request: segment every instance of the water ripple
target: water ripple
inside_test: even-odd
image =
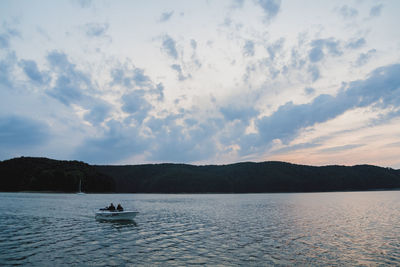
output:
[[[72,194],[22,194],[0,193],[0,265],[64,266],[69,265],[92,265],[99,266],[122,265],[154,265],[171,266],[194,265],[248,266],[271,265],[400,265],[400,191],[385,192],[300,194],[195,195],[133,195],[87,195],[83,197]],[[133,222],[116,222],[98,221],[93,218],[95,210],[110,202],[120,202],[126,207],[139,210],[139,214]]]

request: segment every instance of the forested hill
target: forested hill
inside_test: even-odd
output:
[[[292,164],[281,162],[268,162],[256,163],[246,162],[228,165],[221,165],[197,166],[182,164],[158,164],[123,166],[95,166],[97,170],[114,178],[116,183],[116,191],[121,192],[148,192],[171,193],[179,192],[196,193],[206,192],[213,193],[219,192],[224,193],[277,192],[303,192],[364,190],[387,189],[400,189],[400,171],[396,170],[368,165],[362,165],[350,167],[340,166],[334,166],[316,167]]]
[[[331,166],[317,167],[291,164],[282,162],[266,162],[256,163],[248,162],[226,165],[218,165],[198,166],[183,164],[156,164],[121,166],[107,166],[89,165],[85,163],[76,161],[61,161],[42,158],[33,158],[23,157],[0,162],[0,191],[44,191],[77,192],[80,179],[82,183],[82,190],[86,192],[150,193],[247,193],[270,192],[311,192],[392,189],[400,189],[400,170],[367,165],[361,165],[349,167],[341,166]]]
[[[0,191],[45,191],[68,192],[77,192],[79,187],[79,181],[81,181],[81,187],[83,192],[115,192],[115,183],[113,178],[97,171],[94,167],[82,162],[74,161],[65,161],[53,160],[45,158],[40,158],[22,157],[0,162]]]

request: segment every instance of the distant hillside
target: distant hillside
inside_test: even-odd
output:
[[[182,164],[158,164],[123,166],[94,166],[100,172],[115,178],[117,192],[143,192],[176,193],[184,192],[191,193],[199,193],[206,192],[215,193],[219,192],[224,193],[293,192],[353,191],[400,188],[400,171],[396,170],[368,165],[362,165],[350,167],[340,166],[334,166],[316,167],[292,164],[281,162],[268,162],[256,163],[247,162],[228,165],[221,165],[197,166]]]
[[[317,167],[291,164],[282,162],[266,162],[256,163],[248,162],[226,165],[218,165],[198,166],[183,164],[156,164],[121,166],[92,166],[82,162],[74,161],[61,161],[42,158],[33,158],[23,157],[0,162],[0,191],[44,191],[77,192],[79,180],[82,180],[82,189],[86,192],[151,193],[249,193],[272,192],[313,192],[336,191],[353,191],[387,189],[400,189],[400,171],[392,169],[368,165],[360,165],[351,167],[341,166],[331,166]]]
[[[83,192],[111,192],[115,191],[115,184],[113,178],[105,174],[99,172],[93,167],[85,163],[76,161],[61,161],[42,158],[21,157],[0,162],[0,191],[47,191],[70,192],[74,192],[78,191],[79,180],[81,180],[82,188]]]

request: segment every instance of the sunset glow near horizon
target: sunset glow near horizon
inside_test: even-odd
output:
[[[23,156],[34,156],[83,161],[92,164],[133,164],[167,162],[177,162],[197,164],[223,164],[244,161],[262,161],[277,160],[310,165],[343,165],[366,164],[400,168],[400,41],[399,26],[400,0],[311,1],[284,0],[212,1],[96,1],[84,0],[58,1],[37,1],[5,0],[0,2],[0,160]]]

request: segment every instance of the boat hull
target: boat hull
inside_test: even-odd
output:
[[[116,212],[108,211],[99,211],[95,213],[95,218],[99,220],[121,221],[133,220],[133,219],[138,213],[139,212],[133,211],[114,211]]]

